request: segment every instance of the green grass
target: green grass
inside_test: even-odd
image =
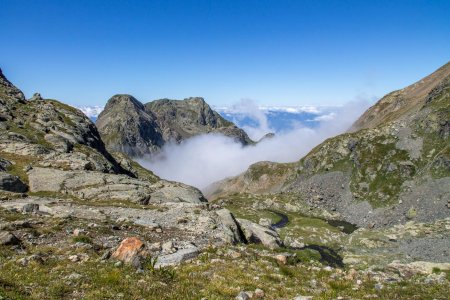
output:
[[[78,242],[87,244],[91,244],[93,243],[92,239],[88,236],[84,235],[78,235],[80,236],[76,236],[72,238],[72,240],[74,243],[78,243]]]
[[[84,263],[75,263],[65,260],[49,259],[43,264],[33,264],[23,267],[14,262],[0,258],[3,267],[0,276],[0,295],[9,299],[115,299],[121,292],[126,299],[199,299],[203,297],[210,299],[232,299],[242,290],[252,291],[259,287],[265,291],[266,299],[291,299],[297,295],[312,295],[316,299],[331,299],[339,296],[361,298],[369,294],[377,294],[379,299],[444,299],[450,291],[450,285],[424,284],[414,280],[391,284],[385,284],[381,292],[374,289],[375,282],[371,278],[364,275],[357,275],[364,283],[356,289],[354,280],[347,279],[342,275],[332,278],[329,273],[321,270],[314,271],[304,264],[280,265],[271,259],[261,257],[255,258],[249,249],[239,261],[214,254],[209,254],[209,259],[199,264],[186,264],[176,268],[176,275],[168,279],[160,274],[148,270],[137,274],[133,268],[126,266],[118,268],[114,266],[113,261],[101,264],[94,259]],[[71,273],[81,274],[81,278],[72,280],[67,279]],[[314,279],[321,288],[311,289],[310,282]],[[220,263],[210,262],[214,258],[221,258]]]

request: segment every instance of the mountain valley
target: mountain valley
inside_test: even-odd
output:
[[[255,144],[244,131],[218,114],[201,97],[178,100],[162,99],[143,104],[132,96],[123,94],[113,96],[94,123],[79,110],[55,100],[36,95],[30,100],[0,72],[0,299],[368,299],[448,299],[450,287],[450,62],[413,85],[387,95],[366,111],[347,132],[326,140],[298,161],[290,163],[258,162],[242,174],[216,182],[203,191],[186,184],[162,179],[133,160],[139,157],[157,154],[165,144],[182,142],[202,134],[221,134],[238,141],[243,147]]]

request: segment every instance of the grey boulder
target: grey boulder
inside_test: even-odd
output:
[[[237,223],[238,222],[248,242],[253,243],[260,243],[267,247],[271,249],[279,248],[283,244],[277,232],[271,229],[252,222],[244,219],[237,219]]]
[[[26,185],[21,181],[19,177],[15,176],[12,175],[5,172],[0,172],[0,190],[10,191],[11,192],[22,193],[27,191],[28,189],[27,185]]]

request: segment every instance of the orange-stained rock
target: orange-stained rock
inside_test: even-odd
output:
[[[141,240],[136,237],[131,237],[123,240],[119,246],[116,250],[112,255],[112,257],[122,261],[125,263],[136,264],[141,258],[146,256],[147,252],[145,248],[145,244]]]

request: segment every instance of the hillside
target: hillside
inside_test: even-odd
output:
[[[297,163],[281,164],[265,162],[255,164],[242,174],[234,178],[226,179],[211,186],[208,192],[209,199],[224,199],[237,194],[271,194],[290,193],[310,207],[324,209],[337,217],[364,227],[386,227],[412,220],[423,222],[443,219],[450,217],[450,63],[414,84],[385,96],[366,112],[352,127],[352,131],[327,140],[315,148]]]
[[[172,142],[179,143],[191,137],[202,134],[214,133],[221,134],[232,138],[244,145],[254,144],[244,131],[222,117],[216,112],[201,98],[190,98],[183,100],[173,100],[165,99],[153,101],[144,105],[130,95],[115,95],[108,102],[103,111],[98,117],[96,124],[103,139],[109,149],[122,152],[132,156],[140,156],[158,152],[165,143]]]
[[[207,209],[206,199],[198,189],[181,183],[162,180],[121,153],[108,153],[95,126],[81,111],[55,100],[34,97],[27,101],[22,92],[11,83],[0,70],[0,236],[0,247],[4,246],[2,238],[17,234],[16,239],[25,247],[30,247],[34,243],[26,233],[7,228],[15,228],[8,220],[17,218],[22,212],[36,214],[36,219],[47,227],[61,219],[71,219],[66,225],[70,227],[72,223],[100,222],[104,228],[98,231],[90,227],[90,238],[101,244],[90,255],[98,256],[99,252],[116,248],[122,239],[143,230],[147,241],[162,242],[175,241],[180,252],[172,251],[176,259],[184,259],[185,252],[192,256],[201,249],[212,244],[221,245],[240,240],[228,226],[238,226],[229,214],[219,215]],[[51,246],[61,252],[70,251],[72,234],[64,235],[65,230],[73,231],[73,227],[49,232],[38,242],[43,246]],[[121,233],[115,236],[108,242],[101,242],[105,238],[104,229],[111,236],[110,226],[118,227],[117,223],[122,224]],[[113,99],[127,104],[129,109],[140,104],[134,99],[123,95]],[[159,248],[153,251],[154,255],[161,254]],[[209,222],[216,225],[211,229]],[[163,229],[166,234],[160,235]],[[9,238],[4,242],[9,244]]]

